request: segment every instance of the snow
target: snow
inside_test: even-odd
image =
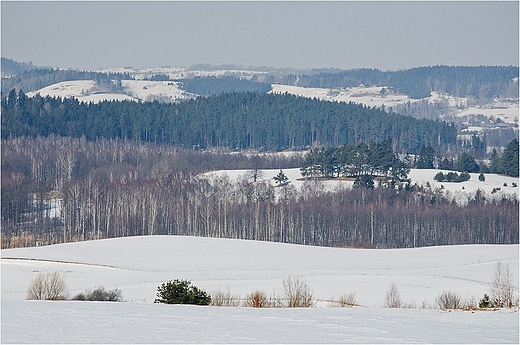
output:
[[[290,94],[296,95],[309,98],[316,98],[322,100],[340,102],[351,102],[366,105],[370,107],[381,107],[383,104],[386,108],[404,104],[412,100],[407,96],[403,94],[398,94],[391,91],[388,91],[381,95],[381,90],[384,89],[388,90],[388,87],[368,87],[362,86],[351,88],[340,88],[336,89],[318,88],[310,88],[276,84],[274,84],[271,93],[282,94],[286,92]]]
[[[411,169],[409,176],[412,184],[417,184],[423,186],[429,185],[433,190],[442,188],[444,194],[448,197],[453,198],[460,203],[464,203],[469,198],[474,197],[476,190],[480,189],[486,198],[519,197],[519,192],[520,178],[494,174],[484,174],[486,181],[479,181],[478,176],[481,174],[475,173],[470,173],[470,180],[462,183],[448,182],[438,182],[433,179],[438,172],[448,173],[448,170],[432,169]],[[236,181],[247,174],[247,170],[218,170],[203,175],[211,179],[226,176],[232,181]],[[305,182],[299,168],[292,169],[282,169],[284,173],[290,180],[290,185],[300,190]],[[354,182],[346,180],[331,179],[327,180],[320,180],[326,190],[332,191],[336,188],[351,188]],[[279,173],[280,169],[269,169],[265,170],[261,170],[263,177],[260,181],[268,181],[273,185],[275,185],[273,178]],[[513,187],[513,183],[516,183],[517,187]],[[491,192],[495,189],[495,193]]]
[[[144,236],[71,243],[42,247],[1,250],[2,290],[2,342],[11,343],[319,343],[403,343],[414,342],[439,343],[518,343],[518,310],[462,312],[458,311],[445,312],[434,307],[434,299],[443,291],[453,291],[465,299],[479,300],[485,293],[489,294],[496,261],[508,265],[518,294],[518,245],[475,245],[432,247],[409,249],[361,249],[316,247],[256,241],[178,236]],[[289,275],[300,276],[314,292],[317,308],[303,309],[265,309],[217,307],[175,306],[153,304],[157,287],[163,282],[172,279],[187,279],[208,292],[228,290],[234,295],[243,297],[256,289],[280,298],[282,282]],[[52,272],[56,270],[65,277],[70,296],[102,285],[107,289],[120,288],[126,303],[64,301],[24,301],[29,282],[40,272]],[[395,283],[408,309],[383,309],[385,295],[391,283]],[[359,308],[329,308],[329,301],[343,294],[354,292]]]
[[[134,80],[122,80],[121,83],[125,93],[112,93],[104,91],[94,80],[77,80],[75,81],[68,81],[55,84],[45,87],[39,90],[27,93],[27,97],[34,97],[37,93],[44,97],[49,96],[54,97],[69,98],[73,97],[77,99],[81,102],[90,103],[96,103],[107,100],[116,101],[128,100],[137,101],[148,101],[159,100],[163,102],[174,102],[195,97],[193,95],[180,89],[179,83],[171,81],[156,81]]]

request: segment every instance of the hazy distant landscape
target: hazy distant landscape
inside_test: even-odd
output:
[[[2,2],[1,113],[1,343],[518,343],[519,339],[519,82],[519,2],[94,2],[13,2]]]

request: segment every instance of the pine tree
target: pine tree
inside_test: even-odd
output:
[[[191,285],[191,282],[187,280],[180,280],[176,279],[162,284],[157,289],[157,298],[153,303],[178,304],[210,305],[211,301],[211,297],[204,291],[199,289],[195,286]]]

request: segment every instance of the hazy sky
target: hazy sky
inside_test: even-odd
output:
[[[130,66],[136,67],[187,66],[197,63],[226,64],[304,68],[335,67],[345,69],[366,67],[393,70],[429,65],[519,65],[519,1],[505,2],[368,2],[118,2],[14,2],[1,1],[1,55],[18,61],[53,67],[91,69]]]

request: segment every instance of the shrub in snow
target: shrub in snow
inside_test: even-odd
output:
[[[401,297],[396,285],[392,283],[387,291],[385,299],[385,304],[384,302],[385,307],[392,308],[400,308],[402,305]]]
[[[103,286],[101,286],[92,291],[88,291],[88,290],[84,293],[80,293],[74,296],[71,300],[90,301],[105,301],[118,302],[122,301],[122,294],[121,290],[117,289],[118,288],[111,290],[107,291]]]
[[[257,290],[247,295],[244,301],[243,302],[243,307],[263,308],[274,307],[273,299],[269,299],[265,293]]]
[[[494,307],[503,307],[510,308],[514,307],[516,303],[514,293],[513,284],[514,284],[512,276],[509,270],[509,265],[505,265],[498,261],[495,268],[494,278],[492,283],[491,298],[491,302]]]
[[[451,292],[442,292],[435,300],[435,302],[439,308],[443,310],[452,309],[463,309],[464,306],[459,295],[455,293]]]
[[[333,307],[352,307],[357,306],[356,299],[356,294],[353,292],[348,294],[344,293],[345,294],[340,295],[338,301],[333,301],[330,306]]]
[[[282,283],[282,288],[283,298],[285,302],[287,307],[311,307],[314,305],[313,298],[313,292],[300,277],[296,277],[288,276]]]
[[[229,288],[228,288],[227,292],[222,292],[224,291],[218,290],[216,291],[211,294],[211,301],[210,305],[214,306],[233,307],[238,307],[239,305],[240,298],[232,295]]]
[[[65,282],[65,280],[62,275],[55,271],[55,272],[46,274],[42,273],[39,274],[32,280],[27,293],[27,300],[67,300],[67,288]]]
[[[160,284],[157,290],[157,299],[155,299],[154,303],[179,304],[209,305],[211,302],[211,298],[205,291],[201,290],[195,286],[191,285],[191,282],[187,280],[175,280]]]
[[[479,304],[479,308],[487,308],[492,307],[492,304],[488,294],[484,294],[484,297],[480,300]]]

